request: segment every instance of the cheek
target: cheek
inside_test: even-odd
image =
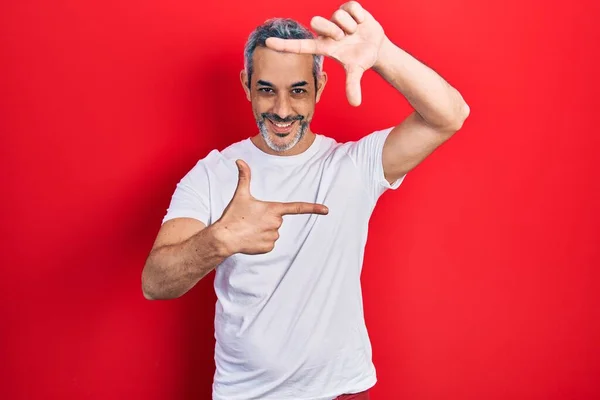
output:
[[[315,106],[315,102],[314,99],[310,98],[307,98],[303,99],[294,101],[293,108],[297,114],[300,114],[305,116],[312,115],[314,111]]]
[[[259,111],[261,112],[265,112],[272,108],[274,103],[272,99],[267,98],[263,96],[254,96],[252,99],[252,105],[254,109]]]
[[[251,102],[252,108],[254,115],[258,118],[262,113],[267,112],[271,107],[269,104],[262,99],[257,96],[253,97]]]

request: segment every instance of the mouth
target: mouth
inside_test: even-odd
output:
[[[276,134],[276,136],[284,138],[285,137],[289,135],[295,126],[297,122],[297,120],[292,121],[283,123],[279,122],[275,122],[267,118],[268,124],[269,125],[271,130]]]

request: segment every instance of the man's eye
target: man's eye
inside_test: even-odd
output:
[[[273,89],[271,88],[259,88],[258,91],[268,93],[272,93],[273,91]]]
[[[305,89],[295,88],[297,89],[293,89],[293,93],[296,94],[301,94],[306,92],[306,90]]]

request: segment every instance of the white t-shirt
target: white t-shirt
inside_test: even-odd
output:
[[[341,143],[319,134],[307,150],[296,156],[271,156],[257,148],[249,138],[233,144],[222,151],[213,150],[192,169],[178,184],[163,222],[177,217],[192,217],[208,225],[219,219],[232,197],[238,182],[236,159],[243,159],[251,169],[250,193],[257,199],[267,201],[300,201],[324,204],[330,209],[328,215],[284,215],[279,237],[272,252],[259,255],[234,254],[216,268],[214,286],[217,297],[215,321],[215,355],[216,369],[213,385],[213,400],[330,400],[339,395],[367,390],[377,383],[371,347],[364,319],[360,279],[369,220],[378,198],[388,189],[397,189],[404,177],[390,185],[384,177],[382,162],[382,148],[391,128],[371,133],[358,141]]]

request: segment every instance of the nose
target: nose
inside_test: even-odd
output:
[[[276,98],[273,110],[273,113],[276,114],[282,118],[286,118],[292,114],[292,110],[290,101],[289,97],[287,93],[279,93]]]

